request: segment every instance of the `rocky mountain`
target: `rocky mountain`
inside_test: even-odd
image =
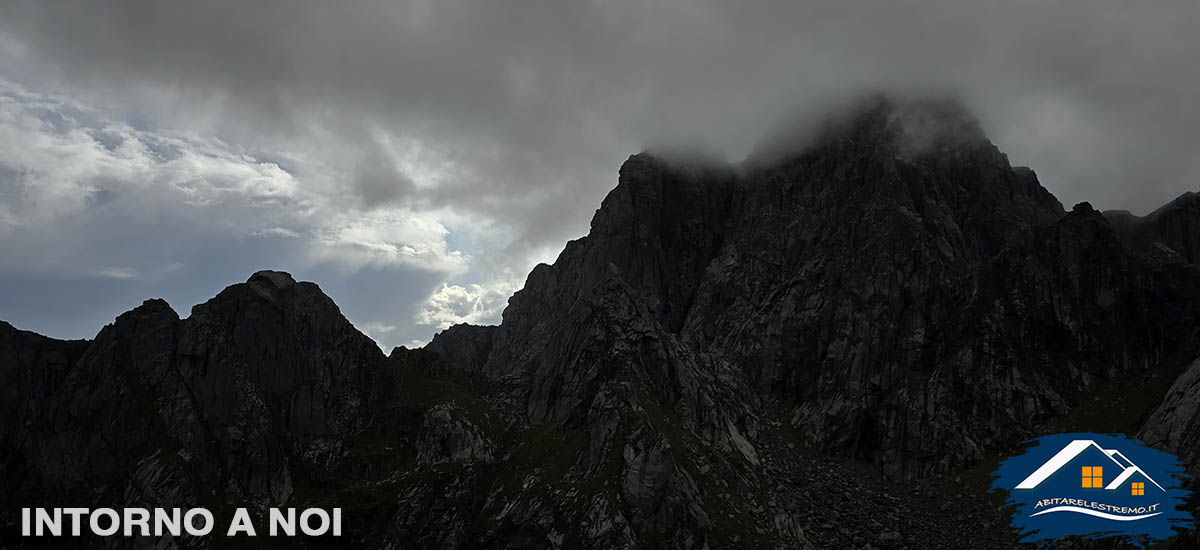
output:
[[[1115,230],[1132,246],[1164,261],[1180,261],[1193,264],[1200,262],[1200,225],[1200,195],[1194,192],[1187,192],[1166,205],[1143,217],[1137,217],[1126,211],[1109,211],[1104,213]]]
[[[149,300],[103,329],[92,342],[59,342],[0,325],[5,393],[0,469],[6,505],[30,500],[76,502],[89,507],[147,504],[165,508],[209,505],[218,509],[231,500],[259,506],[286,503],[296,490],[296,475],[306,465],[327,463],[340,457],[346,438],[364,426],[362,407],[384,362],[376,345],[341,316],[333,302],[312,283],[297,283],[285,273],[261,272],[243,284],[231,286],[183,320],[162,300]],[[5,506],[5,520],[13,521],[18,510]]]
[[[418,351],[399,348],[386,357],[313,284],[262,271],[180,317],[157,299],[121,316],[91,341],[60,342],[0,324],[0,525],[14,526],[19,505],[32,501],[152,506],[204,505],[227,515],[232,506],[341,506],[348,520],[343,539],[257,539],[254,546],[415,548],[1012,548],[1015,539],[995,496],[986,494],[987,474],[996,459],[1029,437],[1069,429],[1130,433],[1194,462],[1200,453],[1199,270],[1200,211],[1190,194],[1144,218],[1077,205],[1068,213],[1027,168],[1014,167],[956,102],[874,98],[831,120],[802,143],[765,147],[737,166],[644,153],[629,157],[583,238],[568,243],[553,265],[538,265],[509,303],[498,326],[454,325]],[[242,541],[218,537],[199,540],[83,540],[81,546],[225,547]],[[38,540],[0,537],[0,545],[37,546]]]

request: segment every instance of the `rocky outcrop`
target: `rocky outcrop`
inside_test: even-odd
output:
[[[477,368],[485,362],[492,349],[493,336],[496,331],[497,327],[465,324],[456,324],[437,334],[423,349],[438,355],[449,363],[458,367],[468,369]]]
[[[1106,211],[1105,215],[1116,229],[1134,248],[1157,259],[1169,261],[1180,261],[1193,264],[1200,263],[1200,195],[1195,192],[1187,192],[1166,205],[1143,217],[1135,216],[1127,211]]]
[[[417,441],[416,447],[418,464],[429,465],[451,462],[466,462],[471,461],[492,462],[495,458],[495,445],[480,428],[462,417],[452,404],[442,403],[431,408],[425,415]]]
[[[1037,435],[1046,423],[1067,416],[1112,381],[1168,370],[1173,353],[1187,346],[1192,335],[1179,327],[1193,325],[1199,317],[1200,282],[1190,268],[1147,261],[1124,246],[1101,215],[1084,202],[1055,224],[1034,229],[1018,237],[963,285],[954,317],[936,334],[938,343],[928,367],[909,372],[909,381],[886,401],[871,432],[878,435],[885,470],[921,476],[980,461],[987,452]],[[907,472],[893,465],[910,464]]]
[[[1139,434],[1139,438],[1154,446],[1166,449],[1178,455],[1184,464],[1194,465],[1191,470],[1195,471],[1196,459],[1200,457],[1200,358],[1190,364],[1174,383],[1162,401],[1150,416]]]
[[[494,337],[492,351],[480,368],[494,374],[520,373],[533,368],[532,361],[553,340],[552,334],[561,328],[558,320],[617,268],[621,280],[632,288],[666,330],[674,331],[682,324],[704,270],[720,246],[735,181],[732,167],[675,167],[668,161],[644,154],[631,157],[622,167],[618,186],[608,195],[593,219],[590,236],[568,243],[554,265],[539,265],[529,274],[525,287],[512,297]]]

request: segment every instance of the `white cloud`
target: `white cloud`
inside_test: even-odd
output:
[[[236,211],[247,208],[294,206],[314,199],[304,195],[294,177],[273,163],[261,162],[218,141],[193,139],[139,130],[106,118],[104,113],[65,99],[31,93],[0,79],[0,144],[0,167],[13,176],[3,184],[6,192],[0,196],[0,215],[8,225],[43,226],[83,213],[89,208],[110,199],[129,199],[133,202],[184,205],[196,208],[221,204],[232,207],[217,214],[225,214],[224,222],[251,223]]]
[[[287,161],[290,170],[216,139],[173,132],[139,129],[111,119],[106,113],[64,98],[31,92],[0,78],[0,175],[0,225],[52,232],[64,219],[92,215],[103,208],[121,208],[130,223],[152,218],[186,220],[235,234],[304,240],[300,262],[309,265],[330,263],[351,271],[367,266],[400,265],[453,275],[466,270],[468,257],[445,242],[449,233],[435,212],[421,212],[400,204],[364,212],[348,206],[342,172],[336,167],[302,160],[289,153],[272,153]],[[44,250],[42,258],[23,258],[26,269],[82,270],[108,277],[116,276],[108,266],[74,266],[76,258]]]
[[[319,229],[312,253],[316,260],[336,263],[354,269],[369,265],[396,263],[453,274],[461,273],[467,267],[467,259],[461,251],[451,250],[445,240],[449,232],[432,214],[395,208],[382,211],[378,210],[335,219],[333,223]]]
[[[500,280],[485,285],[477,284],[469,284],[465,286],[445,284],[431,296],[427,300],[417,314],[415,320],[418,324],[445,328],[457,323],[488,324],[496,322],[507,302],[508,297],[519,287],[519,282],[512,280]]]
[[[289,238],[300,238],[300,234],[295,231],[286,228],[278,227],[271,227],[273,228],[262,229],[255,233],[255,235],[262,236],[269,236]]]
[[[9,311],[7,320],[23,324],[37,322],[59,337],[92,336],[94,327],[148,296],[167,296],[181,312],[256,269],[285,269],[321,284],[357,325],[386,351],[397,345],[422,346],[435,328],[459,322],[494,323],[517,282],[504,260],[523,256],[505,248],[520,236],[489,219],[401,195],[389,203],[367,205],[353,193],[355,171],[306,150],[251,151],[209,136],[123,123],[107,112],[68,98],[37,93],[0,77],[0,256],[20,260],[0,263],[0,278],[25,281],[54,280],[91,289],[101,278],[127,292],[101,305],[70,304],[80,321],[63,333],[52,327],[67,325],[33,310]],[[445,153],[381,130],[373,136],[383,144],[383,155],[422,189],[433,189],[456,177],[455,161]],[[491,281],[477,284],[448,284],[456,280]]]
[[[137,271],[129,268],[110,267],[97,270],[97,274],[107,277],[119,279],[131,279],[137,276]]]

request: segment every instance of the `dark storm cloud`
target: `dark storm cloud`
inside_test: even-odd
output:
[[[424,198],[438,203],[481,210],[514,224],[532,218],[552,240],[581,228],[572,220],[593,207],[624,155],[658,140],[688,139],[739,155],[772,120],[822,98],[867,86],[924,87],[961,93],[981,114],[994,137],[1018,159],[1043,172],[1048,184],[1069,200],[1089,198],[1103,205],[1146,209],[1196,184],[1197,160],[1188,157],[1200,113],[1196,108],[1198,42],[1193,37],[1199,11],[1193,3],[1045,2],[806,3],[786,2],[385,2],[345,4],[321,2],[31,2],[8,6],[3,28],[25,47],[41,75],[107,94],[107,104],[153,92],[163,119],[182,106],[227,135],[253,135],[255,140],[290,139],[320,125],[334,132],[323,140],[356,135],[368,123],[445,148],[466,168],[462,178],[445,184]],[[368,184],[359,187],[368,200],[393,188]],[[557,209],[522,195],[544,192]],[[546,191],[557,186],[576,186],[582,194]]]
[[[977,112],[988,134],[1018,164],[1030,165],[1066,205],[1086,199],[1098,206],[1146,212],[1186,190],[1200,188],[1200,157],[1193,153],[1200,112],[1197,106],[1200,8],[1194,2],[721,2],[715,1],[545,2],[248,2],[215,0],[203,2],[6,2],[0,20],[0,68],[6,78],[103,107],[136,128],[164,127],[211,136],[275,162],[301,181],[326,180],[328,200],[351,216],[386,206],[455,213],[464,222],[450,231],[509,236],[464,247],[473,260],[467,274],[483,281],[483,271],[519,271],[581,232],[628,154],[659,145],[717,152],[735,160],[748,153],[760,135],[784,117],[817,117],[828,105],[867,89],[958,96]],[[454,286],[442,298],[474,294]]]
[[[384,146],[373,139],[368,138],[362,145],[362,153],[357,161],[350,191],[360,198],[364,207],[371,208],[394,204],[411,195],[416,189],[412,180],[397,167]]]

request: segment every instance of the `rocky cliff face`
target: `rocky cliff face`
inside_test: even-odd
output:
[[[259,506],[284,504],[294,494],[295,474],[303,465],[328,463],[341,457],[343,441],[362,421],[360,406],[383,359],[377,347],[341,316],[334,304],[311,283],[297,283],[285,273],[261,272],[197,307],[184,321],[162,300],[149,300],[103,329],[92,342],[58,342],[17,332],[16,339],[32,339],[35,348],[9,352],[25,356],[2,365],[6,380],[46,371],[21,385],[24,397],[9,396],[5,403],[20,403],[20,410],[0,427],[4,442],[5,496],[24,502],[29,494],[92,506],[132,505],[166,507],[241,502]]]
[[[315,286],[269,271],[229,288],[181,320],[165,303],[153,300],[122,316],[90,342],[60,342],[0,325],[2,521],[11,525],[16,493],[52,502],[84,491],[90,502],[152,506],[342,506],[349,520],[344,540],[300,540],[308,546],[392,548],[1012,548],[1005,516],[984,493],[987,459],[1029,437],[1066,428],[1135,433],[1188,459],[1198,456],[1197,371],[1200,273],[1194,265],[1196,213],[1188,196],[1145,218],[1097,213],[1085,202],[1068,213],[1027,168],[1011,167],[967,112],[952,102],[898,102],[877,98],[834,120],[803,146],[764,149],[737,167],[637,154],[621,167],[619,181],[594,216],[589,236],[568,243],[554,265],[538,265],[510,301],[499,327],[451,326],[422,350],[398,349],[385,358]],[[225,544],[210,541],[156,541],[163,547]]]
[[[1111,211],[1104,213],[1112,225],[1134,248],[1163,261],[1178,261],[1194,264],[1200,262],[1200,194],[1193,192],[1187,192],[1166,205],[1143,217],[1135,216],[1126,211]]]

